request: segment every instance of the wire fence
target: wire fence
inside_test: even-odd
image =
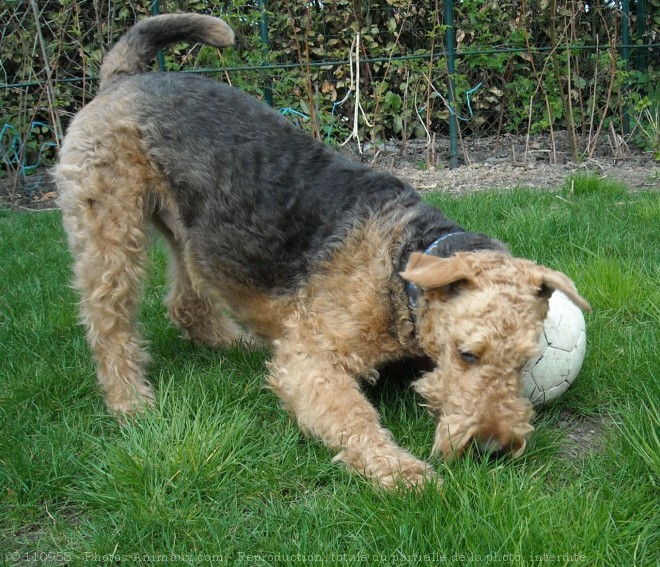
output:
[[[175,0],[138,6],[125,0],[109,3],[7,2],[0,15],[3,30],[0,45],[0,90],[3,112],[0,140],[5,177],[13,179],[13,187],[30,192],[39,188],[41,166],[51,163],[70,118],[95,95],[99,67],[104,53],[134,22],[154,12],[194,11],[223,16],[237,32],[237,46],[221,52],[206,46],[175,45],[159,56],[157,68],[202,73],[224,80],[263,99],[318,138],[337,145],[352,141],[361,152],[364,141],[376,148],[394,138],[402,148],[412,139],[421,139],[428,145],[447,144],[450,165],[458,166],[460,139],[472,136],[501,136],[508,133],[532,135],[567,130],[574,158],[593,156],[605,132],[649,150],[660,151],[660,134],[650,126],[660,103],[660,0],[629,2],[542,1],[484,2],[473,0],[441,3],[404,0],[369,1],[343,0],[332,2]],[[427,154],[437,160],[435,148]]]

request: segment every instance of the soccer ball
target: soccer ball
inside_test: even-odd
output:
[[[560,291],[554,291],[549,300],[549,309],[539,341],[540,353],[528,361],[522,371],[522,396],[529,398],[533,405],[540,405],[555,399],[565,392],[576,378],[582,366],[586,348],[586,334],[585,321],[581,310]]]

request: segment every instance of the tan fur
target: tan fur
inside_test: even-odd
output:
[[[537,342],[547,311],[547,300],[540,294],[544,285],[571,295],[581,307],[588,308],[588,303],[578,295],[572,282],[564,275],[526,260],[511,257],[499,252],[459,253],[448,259],[413,256],[402,276],[429,289],[421,301],[418,333],[423,347],[437,362],[437,368],[415,383],[415,388],[426,401],[425,405],[439,419],[432,453],[440,453],[447,459],[460,454],[474,438],[488,446],[496,446],[518,455],[523,452],[529,435],[534,429],[529,423],[533,414],[530,403],[520,397],[520,369],[537,350]],[[447,299],[442,288],[451,283],[462,280],[463,284],[454,298]],[[470,353],[478,359],[473,365],[463,359],[461,353]]]
[[[373,381],[378,377],[376,367],[385,361],[422,354],[412,337],[412,327],[408,319],[406,303],[401,303],[399,312],[391,311],[390,294],[394,291],[401,295],[402,289],[391,290],[392,246],[387,245],[387,234],[392,232],[387,224],[369,223],[364,230],[355,231],[347,240],[344,247],[315,275],[301,293],[299,310],[287,323],[284,333],[275,343],[275,356],[270,365],[270,385],[297,419],[303,431],[322,439],[330,448],[339,451],[336,459],[343,461],[353,469],[387,487],[393,487],[400,483],[414,485],[434,476],[431,467],[396,445],[390,433],[382,427],[377,413],[360,390],[358,380]],[[399,330],[397,337],[390,334],[393,326]]]
[[[244,336],[233,321],[224,316],[222,302],[209,295],[202,279],[197,276],[185,249],[183,230],[175,203],[164,182],[146,156],[137,131],[124,116],[124,109],[113,104],[112,100],[98,98],[87,107],[97,109],[88,115],[95,119],[74,121],[60,155],[60,164],[53,173],[61,193],[58,202],[63,213],[63,221],[74,258],[74,287],[81,293],[81,320],[88,330],[87,337],[97,362],[99,382],[105,391],[108,407],[120,413],[133,413],[141,404],[153,402],[153,391],[143,375],[149,358],[139,333],[136,318],[145,266],[149,219],[164,234],[170,245],[170,268],[171,290],[167,298],[169,317],[184,331],[184,335],[215,347]]]

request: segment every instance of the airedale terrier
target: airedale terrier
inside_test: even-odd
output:
[[[534,354],[552,290],[560,289],[584,310],[589,306],[566,275],[526,260],[512,257],[501,242],[464,229],[422,201],[414,189],[393,176],[352,161],[318,143],[261,102],[229,86],[193,74],[144,72],[159,48],[176,41],[196,41],[220,47],[233,43],[233,32],[220,18],[188,14],[150,17],[132,28],[105,57],[98,96],[72,120],[54,173],[60,193],[59,201],[74,260],[75,285],[81,294],[82,317],[109,408],[129,414],[155,399],[144,372],[148,357],[136,323],[149,226],[155,226],[169,244],[171,290],[167,298],[169,316],[185,336],[216,347],[249,335],[272,343],[269,384],[306,433],[317,436],[351,468],[383,486],[414,485],[434,476],[429,465],[398,446],[361,390],[362,382],[374,382],[385,363],[421,356],[435,365],[413,385],[438,423],[432,453],[451,458],[470,445],[520,456],[533,429],[531,404],[521,397],[521,367]]]

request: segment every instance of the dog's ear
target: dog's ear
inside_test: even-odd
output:
[[[579,294],[575,285],[565,274],[548,268],[543,266],[538,266],[537,276],[539,279],[539,295],[548,299],[556,289],[561,291],[577,306],[584,311],[592,311],[589,303]]]
[[[475,277],[474,271],[462,257],[458,256],[454,256],[447,258],[443,258],[416,252],[411,255],[406,267],[405,271],[399,274],[402,278],[414,284],[421,289],[426,290],[442,287],[461,280],[473,281]]]

